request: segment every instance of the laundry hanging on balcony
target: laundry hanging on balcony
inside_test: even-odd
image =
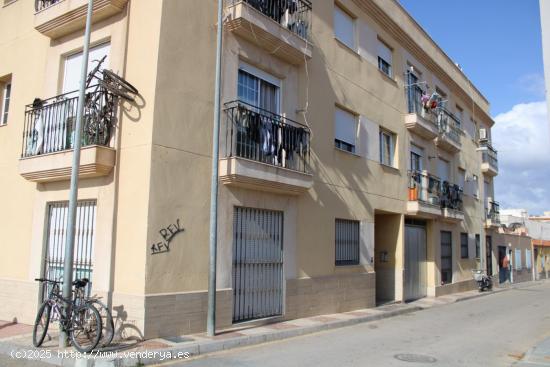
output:
[[[426,110],[432,110],[440,106],[440,96],[435,92],[434,91],[431,95],[424,93],[422,94],[421,99],[423,105]]]

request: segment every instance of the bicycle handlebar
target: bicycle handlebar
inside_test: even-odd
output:
[[[59,283],[58,284],[64,283],[62,281],[46,279],[47,278],[36,278],[33,280],[40,282]]]

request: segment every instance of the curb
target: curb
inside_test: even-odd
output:
[[[277,330],[263,334],[242,336],[225,340],[214,340],[188,344],[184,346],[168,348],[158,351],[128,352],[125,356],[123,351],[117,353],[124,355],[113,358],[92,357],[77,359],[60,358],[55,351],[50,358],[39,358],[41,362],[53,365],[67,367],[128,367],[173,362],[177,360],[183,361],[193,357],[226,350],[255,345],[321,332],[389,318],[422,310],[423,308],[416,306],[404,306],[399,309],[382,312],[376,314],[348,319],[337,320],[318,325],[302,326],[295,329]],[[27,353],[33,350],[8,342],[0,342],[0,353],[11,356],[18,352]]]

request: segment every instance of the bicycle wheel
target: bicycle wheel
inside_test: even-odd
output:
[[[102,336],[99,344],[103,347],[108,346],[112,342],[114,335],[114,323],[111,312],[105,304],[98,300],[94,300],[92,303],[94,307],[98,310],[102,320]]]
[[[33,345],[36,347],[40,347],[44,340],[48,330],[50,320],[51,312],[51,306],[48,302],[44,302],[41,306],[37,314],[35,322],[33,329]]]
[[[89,304],[84,304],[84,305],[75,309],[71,318],[71,338],[72,344],[80,353],[87,353],[95,349],[101,338],[101,333],[102,329],[101,324],[101,317],[96,308]]]
[[[130,93],[135,94],[139,94],[138,90],[131,84],[123,78],[118,75],[110,70],[103,70],[104,79],[105,78],[110,79],[116,83],[122,88],[127,90]]]
[[[113,83],[109,83],[103,80],[99,81],[100,86],[103,88],[113,95],[124,99],[132,103],[135,99],[134,94],[133,94],[129,92],[125,89],[120,88],[117,84]]]

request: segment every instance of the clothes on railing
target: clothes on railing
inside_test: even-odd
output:
[[[274,20],[281,25],[304,38],[307,38],[308,34],[308,23],[305,14],[311,10],[310,5],[307,5],[300,0],[245,0],[245,2],[259,11],[263,14]]]
[[[229,109],[228,114],[231,125],[235,127],[236,133],[234,137],[235,154],[240,157],[259,161],[270,164],[293,169],[299,169],[299,157],[303,158],[309,148],[309,134],[305,129],[287,124],[282,121],[282,117],[274,114],[256,111],[253,107],[248,107],[239,105],[235,108]]]

